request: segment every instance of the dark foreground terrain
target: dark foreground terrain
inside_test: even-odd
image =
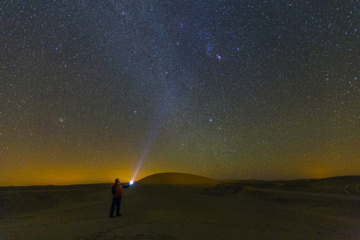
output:
[[[112,184],[104,184],[61,186],[8,187],[0,187],[0,239],[360,239],[360,176],[340,177],[315,180],[273,181],[269,182],[252,180],[216,182],[212,180],[187,174],[169,173],[153,175],[124,190],[122,205],[122,216],[110,219],[108,215],[112,197],[110,191]]]

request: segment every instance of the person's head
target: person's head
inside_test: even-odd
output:
[[[118,178],[115,180],[115,184],[120,185],[120,180]]]

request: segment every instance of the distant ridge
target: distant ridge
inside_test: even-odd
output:
[[[217,183],[215,180],[205,177],[197,175],[191,174],[172,172],[168,172],[164,173],[160,173],[151,175],[144,178],[138,181],[138,183],[145,184],[153,184],[172,185],[216,185]]]

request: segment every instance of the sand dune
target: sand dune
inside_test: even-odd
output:
[[[179,173],[159,173],[144,178],[139,181],[138,183],[145,184],[149,184],[178,185],[216,185],[218,182],[212,179],[205,177],[191,174]]]
[[[236,181],[218,182],[199,176],[175,173],[153,175],[143,179],[124,191],[122,206],[122,217],[109,219],[108,215],[111,202],[111,183],[90,185],[27,187],[0,187],[0,239],[360,239],[360,193],[356,191],[360,177],[347,177],[313,180],[281,181]],[[196,182],[197,188],[192,187]]]

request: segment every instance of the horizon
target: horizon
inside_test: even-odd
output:
[[[174,172],[160,172],[152,174],[151,174],[141,178],[136,181],[134,181],[134,185],[135,184],[145,178],[151,177],[155,175],[162,174],[170,174],[174,173],[177,174],[192,175],[200,177],[205,177],[219,182],[234,181],[256,181],[273,182],[282,181],[287,182],[303,180],[305,181],[308,180],[320,180],[337,178],[360,177],[360,175],[350,175],[332,176],[316,178],[305,178],[283,179],[255,179],[251,178],[239,179],[215,179],[205,176],[190,173]],[[52,187],[50,186],[59,187],[73,186],[84,185],[102,185],[109,184],[109,185],[113,184],[113,180],[112,182],[88,182],[80,183],[58,184],[48,184],[20,185],[0,185],[0,188],[17,187]],[[128,181],[123,181],[120,179],[121,184],[126,184],[130,182],[130,180]]]

